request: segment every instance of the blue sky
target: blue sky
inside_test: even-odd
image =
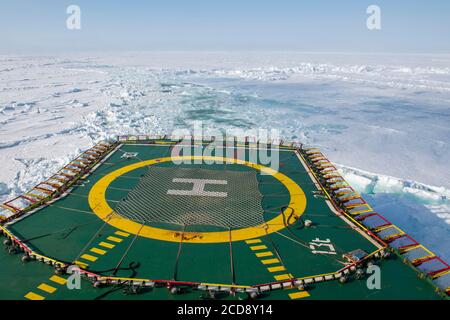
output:
[[[84,51],[96,51],[185,50],[237,50],[368,52],[444,53],[450,53],[450,0],[340,0],[189,0],[128,1],[108,0],[60,0],[56,1],[48,0],[31,1],[15,0],[0,3],[0,53],[42,53]],[[366,27],[366,8],[371,4],[380,5],[382,12],[382,31],[369,31]],[[66,8],[71,4],[78,4],[81,9],[82,30],[69,32],[66,27]]]

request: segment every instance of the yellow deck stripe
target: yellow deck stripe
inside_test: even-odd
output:
[[[30,292],[26,294],[25,297],[26,298],[30,300],[43,300],[46,298],[38,294],[31,292]]]
[[[57,289],[55,287],[48,285],[44,283],[42,283],[38,286],[38,290],[39,289],[48,293],[54,293]]]
[[[371,212],[374,210],[370,208],[362,210],[353,212],[349,213],[352,215],[359,215],[365,213]]]
[[[311,295],[308,292],[304,291],[299,291],[301,292],[297,292],[289,294],[289,297],[292,299],[297,299],[309,297]]]
[[[89,254],[84,254],[80,257],[83,259],[94,262],[95,261],[98,259],[97,257]]]
[[[445,270],[445,271],[438,273],[434,275],[433,274],[433,279],[435,279],[441,277],[445,275],[450,274],[450,270]]]
[[[279,263],[280,262],[279,259],[275,258],[271,259],[261,260],[261,261],[264,265],[271,264]]]
[[[108,238],[107,236],[107,240],[108,240],[118,243],[122,242],[123,240],[119,238],[113,236],[109,236]]]
[[[273,272],[284,271],[286,270],[284,266],[278,266],[274,267],[269,267],[268,270],[269,272]]]
[[[62,285],[66,284],[67,280],[63,278],[56,275],[53,275],[53,276],[49,278],[49,280],[61,285]]]
[[[119,236],[127,237],[131,234],[124,232],[120,231],[116,231],[115,234]]]
[[[248,244],[262,243],[261,242],[261,240],[259,239],[254,239],[250,240],[246,240],[245,242]]]
[[[254,251],[256,250],[260,250],[267,249],[267,246],[263,245],[258,245],[260,246],[251,246],[250,249]]]
[[[75,264],[82,268],[86,268],[89,264],[82,262],[78,261],[74,261],[74,265]]]
[[[292,278],[294,277],[290,274],[282,274],[280,275],[274,276],[275,280],[281,281],[283,280],[287,280]]]
[[[262,252],[256,253],[257,258],[258,257],[262,257],[273,256],[273,253],[269,251],[265,251],[267,252]]]
[[[377,233],[383,230],[390,228],[395,228],[395,226],[391,225],[385,225],[387,226],[383,226],[375,229],[373,230],[377,232]]]
[[[404,249],[400,251],[402,251],[402,254],[412,250],[417,249],[421,247],[420,244],[418,245],[412,246]]]
[[[90,251],[98,254],[103,255],[108,252],[105,250],[104,250],[94,247],[95,248],[91,248]]]
[[[115,247],[115,246],[116,245],[105,242],[100,242],[99,245],[106,248],[111,249]]]

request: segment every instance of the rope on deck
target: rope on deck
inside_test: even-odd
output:
[[[180,238],[180,240],[177,255],[175,263],[173,276],[173,280],[175,280],[177,279],[178,271],[178,267],[179,261],[181,254],[182,247],[186,225],[184,225],[182,231]]]
[[[231,226],[229,229],[229,244],[230,262],[230,268],[231,272],[232,284],[235,284],[235,273],[233,255],[232,241],[232,237]]]
[[[114,270],[112,274],[115,276],[117,273],[121,265],[131,249],[140,233],[142,229],[145,225],[146,224],[142,223],[140,228],[138,232],[135,235],[133,239],[122,256]]]

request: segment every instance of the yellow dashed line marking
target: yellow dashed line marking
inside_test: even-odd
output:
[[[33,292],[30,292],[26,294],[25,297],[26,298],[30,300],[43,300],[46,298],[42,296]]]
[[[299,291],[301,292],[297,292],[289,294],[289,297],[292,299],[297,299],[309,297],[311,295],[308,292],[304,291]]]
[[[62,285],[66,284],[67,280],[63,278],[56,275],[53,275],[53,276],[49,278],[49,280],[61,285]]]
[[[105,247],[109,249],[111,249],[115,247],[115,246],[116,245],[105,242],[100,242],[99,245],[103,247]]]
[[[41,283],[37,288],[48,293],[54,293],[57,289],[55,287],[48,285],[44,283]]]
[[[273,253],[269,251],[265,251],[267,252],[262,252],[256,253],[256,256],[259,257],[264,257],[273,256]]]
[[[283,280],[287,280],[292,278],[294,277],[290,274],[282,274],[280,275],[274,276],[275,280],[281,281]]]
[[[74,264],[75,264],[82,268],[86,268],[88,265],[88,264],[83,262],[77,261],[75,261]]]
[[[271,264],[279,263],[280,262],[279,259],[275,258],[271,259],[261,260],[261,261],[264,265]]]
[[[259,250],[267,249],[267,246],[263,245],[258,245],[260,246],[251,246],[250,249],[254,251]]]
[[[306,291],[301,291],[288,294],[291,299],[299,299],[308,297],[311,295]],[[274,275],[274,279],[278,281],[282,281],[292,279],[294,278],[292,274],[288,273],[284,274]],[[280,263],[280,260],[276,258],[272,258],[270,259],[266,259],[260,260],[263,265],[267,265]],[[277,272],[286,271],[285,267],[281,265],[278,266],[268,267],[267,270],[272,273]],[[256,257],[260,258],[267,257],[273,257],[273,253],[270,251],[266,251],[262,252],[255,252]],[[249,246],[251,250],[256,251],[260,250],[267,249],[267,246],[263,245],[257,245],[253,246]],[[244,241],[248,244],[254,244],[263,242],[259,239],[252,239]]]
[[[116,231],[115,234],[120,236],[127,237],[131,234],[124,232],[120,231]]]
[[[118,243],[122,242],[123,240],[119,238],[113,236],[109,236],[108,238],[107,236],[107,240],[108,240]]]
[[[95,248],[91,248],[90,251],[101,255],[104,255],[107,251],[105,250],[94,247]]]
[[[248,244],[262,243],[261,242],[261,240],[259,239],[254,239],[250,240],[246,240],[245,242]]]
[[[83,259],[94,262],[95,261],[98,259],[97,257],[89,254],[84,254],[80,257]]]
[[[269,267],[268,270],[269,272],[273,272],[284,271],[286,270],[284,266],[278,266],[274,267]]]

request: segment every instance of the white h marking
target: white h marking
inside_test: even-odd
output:
[[[204,189],[206,184],[223,185],[227,185],[227,180],[199,179],[174,178],[171,182],[184,183],[192,183],[193,185],[192,190],[168,190],[166,194],[173,195],[177,195],[198,196],[221,197],[227,197],[227,192],[221,192],[205,191]]]

